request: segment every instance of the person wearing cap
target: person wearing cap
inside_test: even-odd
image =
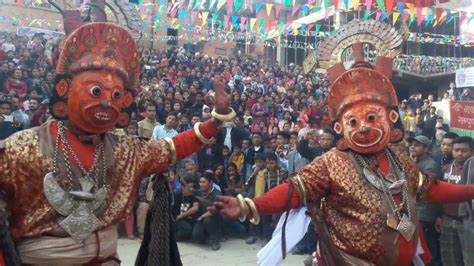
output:
[[[418,201],[416,205],[418,213],[418,218],[422,226],[424,236],[433,258],[430,265],[441,265],[441,259],[439,241],[440,235],[436,228],[436,221],[442,214],[442,206],[439,204],[434,204],[423,201]],[[418,170],[422,173],[427,175],[436,180],[442,180],[441,165],[433,159],[429,154],[431,142],[426,136],[420,135],[415,137],[410,137],[407,139],[410,144],[409,148],[410,156],[416,163]]]
[[[311,211],[311,216],[317,225],[320,238],[317,260],[325,265],[395,265],[408,266],[415,262],[428,263],[431,257],[425,242],[421,240],[415,203],[419,198],[434,203],[462,202],[474,198],[474,185],[456,185],[440,181],[436,182],[428,176],[419,172],[415,164],[406,153],[392,148],[404,139],[404,131],[399,117],[397,96],[391,80],[393,60],[389,55],[395,55],[402,44],[402,39],[399,35],[397,44],[389,43],[382,47],[373,66],[364,57],[364,46],[362,42],[352,43],[354,62],[348,70],[337,56],[347,48],[338,41],[362,38],[353,32],[371,34],[379,40],[386,40],[385,31],[383,37],[372,31],[374,23],[381,28],[389,26],[376,21],[359,21],[355,20],[341,27],[340,31],[324,40],[317,55],[321,65],[326,65],[331,83],[328,99],[328,108],[334,131],[337,136],[336,149],[329,151],[305,167],[287,182],[278,185],[260,197],[251,199],[239,197],[220,197],[209,210],[220,213],[227,217],[245,219],[257,224],[261,221],[261,216],[280,213],[322,200],[321,211]],[[298,228],[281,228],[288,231],[282,240],[289,244],[288,240],[299,240],[303,235]],[[290,247],[286,247],[273,256],[269,250],[264,258],[283,257]]]

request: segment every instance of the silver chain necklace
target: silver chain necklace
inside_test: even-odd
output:
[[[400,163],[398,162],[390,151],[386,151],[385,153],[389,162],[389,174],[393,174],[397,178],[395,182],[392,183],[383,176],[378,168],[375,173],[369,169],[369,165],[364,157],[357,153],[353,153],[355,159],[363,168],[364,175],[368,181],[378,189],[384,193],[387,202],[390,208],[392,213],[388,213],[387,216],[386,225],[392,229],[399,231],[402,236],[408,241],[411,239],[416,229],[416,227],[412,221],[412,210],[409,202],[408,183],[403,169]],[[402,204],[399,209],[392,194],[398,194],[400,191],[402,194]],[[407,214],[400,212],[403,207],[407,209]]]
[[[53,163],[51,171],[45,175],[44,182],[44,193],[48,201],[55,210],[60,214],[65,217],[59,224],[71,237],[78,242],[82,242],[101,226],[102,222],[93,213],[103,206],[107,197],[106,178],[106,159],[104,155],[104,148],[102,143],[95,145],[93,164],[88,172],[71,147],[66,137],[64,125],[62,121],[57,122],[58,131],[55,143]],[[62,147],[63,152],[62,156],[64,160],[66,171],[66,180],[70,183],[69,191],[65,191],[58,183],[58,178],[61,174],[58,167],[59,151]],[[80,169],[82,176],[74,180],[68,153],[75,161]],[[73,190],[73,184],[79,182],[81,190]],[[99,167],[99,160],[102,160],[102,167]]]

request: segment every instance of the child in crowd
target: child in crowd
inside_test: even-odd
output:
[[[242,173],[242,169],[244,164],[244,155],[241,150],[241,146],[239,145],[234,145],[233,147],[233,151],[229,159],[229,167],[231,163],[235,165],[239,174]]]
[[[416,132],[417,118],[414,113],[413,109],[408,109],[407,113],[404,118],[404,124],[405,132],[407,132],[407,134],[414,136]]]

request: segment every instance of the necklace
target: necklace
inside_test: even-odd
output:
[[[82,242],[101,225],[101,221],[93,213],[104,205],[107,194],[107,188],[105,187],[106,165],[103,143],[101,142],[95,145],[94,157],[92,165],[88,172],[70,145],[66,137],[65,131],[65,127],[62,121],[57,122],[58,131],[55,143],[53,162],[50,172],[45,175],[44,182],[44,193],[48,201],[56,211],[66,218],[62,220],[59,224],[71,237],[78,242]],[[69,191],[65,191],[58,183],[61,174],[59,170],[59,159],[61,149],[61,157],[65,165],[66,175],[62,178],[68,181],[69,185]],[[72,171],[71,164],[68,157],[71,156],[80,169],[82,177],[78,178],[74,178]],[[80,190],[74,189],[79,186]]]
[[[387,213],[386,225],[390,228],[396,230],[408,241],[411,239],[416,229],[415,225],[412,221],[412,210],[409,202],[408,183],[403,169],[400,163],[395,158],[390,150],[385,152],[385,153],[389,162],[389,173],[385,176],[378,169],[374,172],[369,169],[369,165],[366,158],[357,153],[353,153],[354,157],[359,165],[363,168],[364,177],[375,187],[379,190],[382,191],[391,210],[391,213]],[[400,194],[401,191],[402,197],[402,203],[400,207],[398,207],[393,196],[395,194]],[[385,177],[390,175],[396,178],[394,182],[392,182]],[[402,212],[402,209],[406,209],[406,212]]]

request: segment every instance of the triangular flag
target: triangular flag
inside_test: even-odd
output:
[[[259,32],[262,31],[262,27],[265,23],[265,19],[260,19],[258,27],[258,30]]]
[[[308,5],[312,5],[316,0],[308,0]]]
[[[349,11],[349,0],[344,0],[344,4],[346,12],[348,9]]]
[[[233,8],[234,0],[227,0],[227,14],[231,14],[233,10]]]
[[[435,12],[436,20],[437,23],[441,22],[442,18],[443,10],[442,8],[436,8]]]
[[[250,2],[250,0],[245,0],[245,8],[248,8],[249,9],[252,14],[253,12],[253,6]]]
[[[263,6],[263,3],[259,2],[257,2],[256,5],[256,11],[257,15],[258,13]]]
[[[273,4],[269,3],[267,3],[266,6],[267,17],[268,16],[269,18],[273,7]]]
[[[378,7],[383,13],[386,13],[386,10],[384,0],[376,0]]]
[[[209,14],[209,12],[203,12],[201,13],[202,25],[203,25],[207,23],[207,19]]]
[[[302,6],[303,15],[306,16],[309,14],[309,7],[307,5],[303,5],[305,6]]]
[[[241,0],[235,0],[234,3],[234,12],[235,12],[239,11],[242,5],[243,1]]]
[[[219,11],[223,6],[226,2],[226,0],[219,0],[217,6],[217,11]]]
[[[184,21],[186,17],[187,13],[185,9],[179,9],[179,11],[178,15],[180,19],[180,20]]]
[[[398,2],[397,3],[397,9],[403,17],[404,13],[404,2],[400,1]]]
[[[296,2],[296,0],[292,0],[292,6],[295,6]]]
[[[423,21],[422,8],[421,6],[417,6],[416,9],[417,24],[420,25],[422,22]]]
[[[292,8],[291,16],[294,16],[295,14],[299,9],[301,5],[299,4],[295,6]]]
[[[353,0],[353,7],[354,9],[358,9],[360,2],[360,0]]]
[[[338,5],[339,1],[337,0],[333,0],[334,10],[337,11],[338,9]]]
[[[284,0],[284,6],[289,7],[291,6],[291,4],[290,0]]]
[[[225,21],[224,25],[224,29],[228,29],[227,28],[229,25],[230,16],[228,15],[224,15],[224,23]]]
[[[408,9],[408,11],[411,16],[414,15],[416,11],[415,8],[414,4],[409,3],[405,3]]]
[[[218,21],[219,15],[218,13],[212,13],[212,17],[213,23],[216,23]]]
[[[385,0],[385,2],[386,14],[389,15],[391,14],[395,4],[394,0]]]
[[[278,16],[282,7],[281,5],[277,4],[275,4],[275,18],[278,18]]]
[[[381,11],[377,11],[376,13],[376,17],[375,20],[378,21],[379,21],[382,14],[382,12]]]
[[[241,22],[240,25],[240,30],[243,31],[246,29],[246,25],[247,17],[241,17],[240,22]]]
[[[400,13],[398,12],[393,12],[392,17],[392,26],[395,26],[395,24],[397,21],[400,15]]]
[[[250,29],[248,30],[252,31],[257,20],[256,18],[250,18]]]
[[[314,36],[316,36],[317,37],[319,33],[320,29],[322,25],[320,24],[316,24],[315,27]]]
[[[369,11],[370,12],[372,5],[372,0],[366,0],[365,4],[366,2],[366,11]]]
[[[232,16],[232,25],[237,29],[239,29],[239,24],[237,23],[239,18],[238,16]]]

